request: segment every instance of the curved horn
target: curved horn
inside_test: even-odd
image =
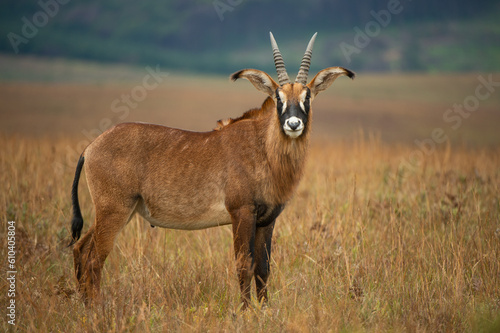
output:
[[[297,83],[302,83],[300,84],[306,85],[307,83],[307,79],[308,73],[311,63],[312,50],[316,36],[317,36],[317,31],[312,37],[308,45],[302,60],[300,68],[295,81]]]
[[[281,86],[290,82],[288,75],[286,71],[284,61],[277,44],[271,31],[270,34],[270,38],[272,46],[273,51],[273,55],[274,61],[278,76],[278,81],[280,85]]]

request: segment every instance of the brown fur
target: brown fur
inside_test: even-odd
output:
[[[232,223],[235,255],[243,303],[247,304],[250,298],[250,283],[254,275],[259,299],[267,299],[267,287],[272,233],[276,217],[293,194],[303,173],[312,122],[308,121],[302,135],[294,139],[285,135],[281,127],[274,99],[268,96],[260,109],[249,110],[241,117],[222,122],[218,130],[202,133],[185,131],[152,124],[134,123],[119,124],[101,135],[83,151],[87,181],[96,211],[95,223],[83,237],[74,246],[74,267],[80,290],[86,300],[90,300],[98,296],[102,268],[117,235],[134,214],[138,213],[152,224],[163,227],[193,230]],[[245,70],[234,74],[249,79],[256,87],[271,96],[278,85],[265,73],[254,70]],[[296,103],[298,96],[305,88],[300,84],[287,84],[281,88],[289,103]],[[74,240],[78,239],[82,225],[73,228]],[[308,115],[309,121],[312,115],[312,108]]]

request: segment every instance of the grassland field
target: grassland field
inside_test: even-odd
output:
[[[230,226],[198,231],[152,229],[140,218],[135,216],[119,236],[105,266],[102,288],[104,302],[99,308],[86,309],[77,294],[71,252],[68,246],[71,214],[70,191],[78,155],[91,138],[113,124],[124,121],[142,121],[199,131],[211,130],[218,119],[237,116],[250,108],[258,106],[266,98],[247,82],[232,83],[226,78],[189,75],[167,71],[158,85],[126,112],[115,112],[114,100],[124,107],[121,96],[139,90],[147,73],[146,69],[68,61],[0,56],[0,200],[2,277],[7,271],[7,221],[16,221],[16,326],[7,324],[8,281],[3,277],[0,282],[1,331],[28,332],[160,332],[164,331],[261,332],[498,332],[500,323],[500,87],[493,91],[455,129],[442,118],[447,110],[475,95],[481,77],[487,78],[490,73],[448,74],[444,75],[359,73],[354,82],[342,77],[314,101],[313,135],[305,175],[294,197],[277,221],[273,242],[269,306],[254,302],[248,311],[239,311],[239,292],[232,249],[232,235]],[[94,213],[84,176],[80,185],[80,202],[85,222],[84,231],[92,224]],[[440,128],[449,140],[421,147],[414,141],[430,140],[434,129]],[[500,75],[492,73],[492,81],[500,82]]]

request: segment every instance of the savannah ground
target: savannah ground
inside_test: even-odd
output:
[[[3,185],[0,198],[2,278],[1,287],[2,330],[58,332],[85,331],[120,332],[197,331],[286,331],[290,332],[385,331],[475,331],[494,332],[500,329],[500,112],[500,89],[494,92],[454,130],[443,118],[445,111],[474,93],[480,74],[442,75],[392,75],[360,74],[353,82],[342,77],[314,101],[314,131],[306,171],[296,194],[277,221],[273,242],[269,306],[254,303],[246,312],[239,311],[239,292],[232,249],[232,236],[230,226],[198,231],[152,229],[140,218],[135,216],[119,236],[105,266],[102,286],[103,304],[87,311],[76,293],[71,249],[67,248],[71,216],[70,190],[79,153],[92,137],[111,124],[123,121],[145,121],[194,130],[210,130],[218,119],[237,116],[249,108],[259,106],[265,97],[246,82],[229,83],[228,79],[186,76],[171,73],[120,120],[121,113],[113,112],[112,103],[142,84],[146,70],[87,64],[3,58],[3,80],[0,84],[0,181]],[[16,221],[16,326],[7,324],[7,221]],[[86,231],[93,222],[94,211],[83,176],[79,191]],[[434,128],[442,128],[448,140],[423,150],[413,141],[430,139]]]

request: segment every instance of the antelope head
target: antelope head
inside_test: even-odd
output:
[[[301,63],[300,68],[294,83],[291,83],[285,68],[284,61],[277,44],[271,31],[270,36],[273,52],[274,61],[278,77],[278,84],[273,80],[270,75],[262,71],[254,69],[245,69],[237,72],[231,75],[231,79],[234,81],[240,78],[244,78],[250,81],[258,90],[263,92],[274,99],[282,133],[292,139],[299,138],[306,130],[311,117],[311,102],[319,92],[324,90],[330,86],[336,78],[345,75],[354,80],[355,73],[342,67],[330,67],[322,70],[307,84],[308,74],[311,62],[312,50],[317,33],[314,34],[309,42]]]

